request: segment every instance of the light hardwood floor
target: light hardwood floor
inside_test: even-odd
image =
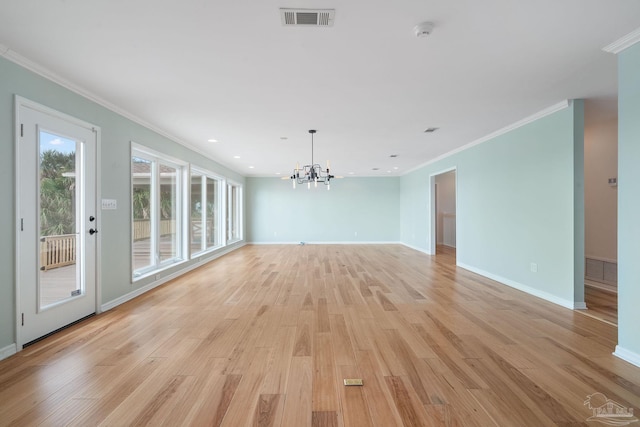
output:
[[[92,425],[355,426],[511,426],[602,425],[586,421],[594,412],[584,404],[590,394],[599,393],[627,408],[640,408],[640,369],[611,355],[616,343],[616,327],[544,301],[455,267],[452,255],[428,256],[399,245],[246,246],[136,299],[50,337],[0,363],[0,425]],[[362,378],[363,387],[343,387],[344,378]]]
[[[580,310],[592,316],[617,325],[617,310],[618,302],[617,293],[603,288],[585,285],[585,299],[588,309],[587,311]]]

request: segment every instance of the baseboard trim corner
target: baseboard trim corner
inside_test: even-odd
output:
[[[640,354],[631,351],[624,348],[619,345],[617,345],[613,354],[615,356],[621,359],[638,367],[640,367]]]
[[[463,263],[457,262],[457,266],[465,269],[503,284],[531,295],[561,306],[573,310],[577,304],[573,301],[561,298],[547,292],[536,289],[509,279],[485,271]]]
[[[399,243],[406,247],[428,255],[433,255],[431,252],[426,249],[425,249],[408,244],[404,242],[401,242]]]
[[[3,360],[17,353],[17,345],[14,343],[0,349],[0,360]]]

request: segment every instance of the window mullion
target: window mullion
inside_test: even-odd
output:
[[[158,160],[154,159],[152,163],[151,184],[151,239],[150,246],[153,259],[153,267],[156,269],[159,264],[160,258],[159,248],[160,202],[159,170],[160,169]]]

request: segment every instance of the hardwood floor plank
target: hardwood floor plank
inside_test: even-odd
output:
[[[402,420],[403,425],[409,427],[417,426],[416,427],[429,425],[427,422],[426,412],[422,406],[416,404],[411,397],[401,377],[385,377],[386,382],[392,396],[393,400]]]
[[[213,373],[210,375],[199,378],[197,385],[193,388],[192,403],[189,411],[182,422],[186,425],[197,425],[220,426],[242,377],[239,375],[221,375],[217,373]]]
[[[473,389],[486,388],[486,385],[471,371],[465,368],[466,364],[463,363],[461,357],[457,357],[453,352],[448,352],[440,346],[430,334],[426,331],[422,325],[416,325],[415,327],[419,334],[429,345],[435,354],[438,360],[448,367],[455,377],[464,385],[466,389]]]
[[[282,414],[282,396],[278,394],[260,394],[259,400],[254,418],[253,426],[260,427],[270,427],[278,425]]]
[[[557,401],[541,387],[529,378],[517,368],[511,364],[490,348],[485,347],[485,350],[489,356],[501,369],[509,378],[516,385],[536,404],[538,409],[557,424],[567,424],[579,421],[566,411],[558,401]]]
[[[260,391],[264,377],[264,373],[258,374],[247,374],[242,376],[242,378],[229,402],[228,408],[222,421],[222,426],[230,427],[250,425],[255,421],[255,417],[260,399]]]
[[[340,396],[342,411],[344,415],[344,427],[365,427],[374,425],[370,417],[364,393],[364,386],[343,386],[340,387]],[[340,377],[344,379],[349,378],[362,378],[360,370],[354,366],[339,366]]]
[[[338,378],[333,353],[333,347],[331,337],[328,333],[315,333],[314,338],[313,371],[313,379],[312,398],[314,411],[336,411],[339,407],[337,389]]]
[[[337,412],[333,411],[313,411],[312,416],[312,424],[311,422],[312,427],[338,427]]]
[[[355,358],[353,346],[353,341],[349,332],[343,315],[331,315],[331,329],[333,332],[331,335],[335,361],[336,365],[341,366],[347,365],[356,366]]]
[[[300,311],[296,332],[296,335],[293,356],[312,356],[312,341],[313,319],[313,313],[308,311]]]
[[[505,420],[511,419],[515,425],[529,426],[554,425],[553,421],[544,414],[533,408],[534,404],[526,397],[525,393],[502,372],[498,366],[480,358],[466,359],[466,361],[483,380],[489,385],[489,389],[470,390],[479,403],[486,408],[488,413],[497,420],[498,425],[504,425]]]
[[[382,376],[373,351],[358,351],[357,355],[358,369],[365,385],[362,389],[367,403],[371,421],[376,426],[382,427],[396,425],[401,425],[401,421],[400,416],[392,400],[392,394],[389,392],[384,375]]]
[[[452,248],[431,257],[400,245],[247,245],[108,311],[43,340],[0,363],[0,425],[114,425],[313,426],[538,426],[585,425],[591,412],[584,402],[589,395],[599,393],[627,408],[640,408],[640,369],[611,355],[618,340],[615,326],[553,304],[457,267]],[[344,387],[343,378],[362,378],[362,387]]]
[[[311,357],[293,357],[291,363],[290,374],[286,389],[286,397],[282,421],[282,425],[286,427],[302,427],[311,426],[313,408],[312,403],[313,363]]]
[[[294,346],[295,335],[296,333],[295,328],[286,326],[281,326],[275,336],[273,344],[273,350],[270,354],[265,370],[266,373],[261,393],[269,395],[284,395],[289,374],[289,369],[291,362]]]
[[[152,424],[154,419],[165,419],[168,412],[166,408],[168,402],[177,394],[184,384],[188,377],[182,376],[175,376],[168,381],[139,412],[132,422],[126,424],[137,425],[141,425]],[[162,414],[159,412],[163,409],[165,409]],[[120,423],[125,420],[119,419]]]
[[[331,332],[329,315],[326,298],[319,298],[317,303],[316,312],[316,325],[315,330],[320,333],[325,332]]]

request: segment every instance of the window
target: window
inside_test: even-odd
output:
[[[227,242],[232,242],[240,240],[242,237],[242,231],[241,227],[242,221],[241,215],[242,203],[242,189],[240,185],[233,183],[229,183],[227,186]]]
[[[131,171],[132,191],[132,267],[134,280],[185,259],[183,239],[183,217],[184,195],[183,186],[186,164],[162,155],[144,147],[133,145]]]
[[[221,190],[221,180],[209,173],[193,168],[191,173],[190,222],[191,255],[192,255],[217,247],[221,245],[221,232],[222,228],[220,222]]]

